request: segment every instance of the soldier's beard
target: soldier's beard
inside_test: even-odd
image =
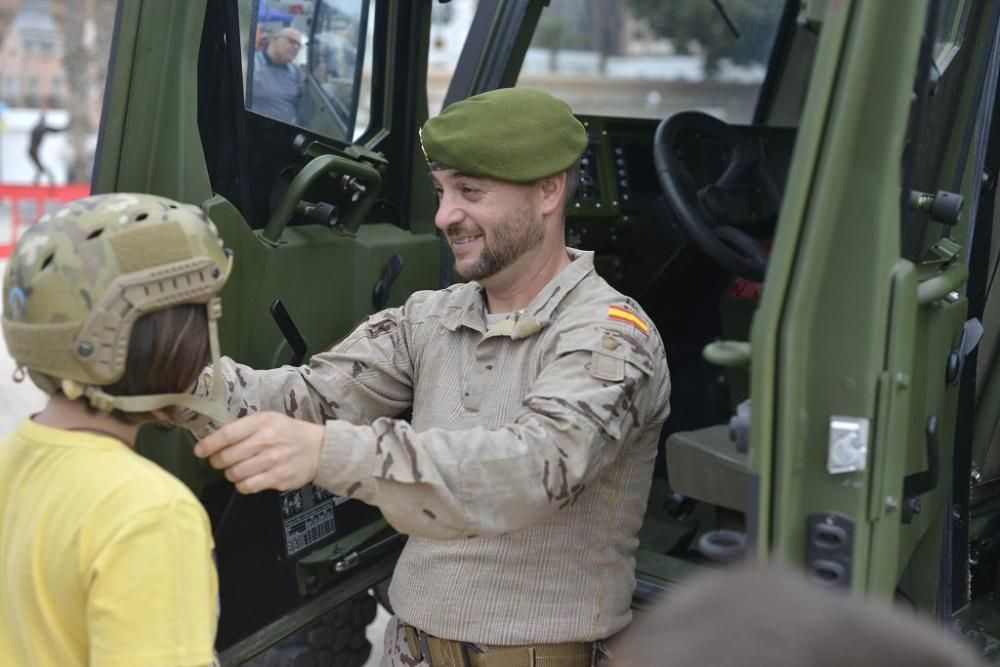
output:
[[[542,221],[532,214],[529,208],[521,208],[496,224],[489,238],[481,228],[483,248],[478,257],[472,265],[464,269],[455,263],[455,271],[465,280],[482,280],[498,273],[512,264],[527,252],[539,246],[544,241],[544,231]],[[468,228],[458,228],[448,232],[449,237],[460,236],[468,233]]]

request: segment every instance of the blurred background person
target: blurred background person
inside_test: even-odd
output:
[[[52,173],[41,161],[39,155],[39,151],[46,134],[65,131],[68,127],[59,128],[48,125],[46,113],[43,111],[39,116],[38,122],[34,125],[31,131],[28,152],[29,158],[34,165],[36,170],[33,182],[34,185],[39,185],[43,174],[48,180],[49,185],[55,185],[55,179]]]
[[[290,123],[300,123],[299,110],[305,87],[305,75],[294,62],[302,46],[302,35],[294,28],[286,27],[275,32],[267,42],[265,48],[255,54],[254,59],[251,108],[258,113]]]
[[[637,614],[636,621],[612,643],[611,652],[614,667],[726,667],[749,666],[790,667],[877,667],[894,666],[919,667],[969,667],[984,665],[959,637],[909,611],[873,601],[862,601],[843,592],[820,588],[800,574],[771,567],[737,566],[728,569],[701,575],[671,591],[648,612]]]

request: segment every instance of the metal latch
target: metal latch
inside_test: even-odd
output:
[[[868,449],[869,423],[868,418],[861,418],[838,416],[831,416],[829,425],[827,470],[831,474],[840,474],[863,471],[866,466]]]

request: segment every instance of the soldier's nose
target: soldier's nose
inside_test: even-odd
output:
[[[450,205],[444,196],[439,201],[438,208],[435,215],[435,224],[438,229],[445,232],[451,226],[461,222],[463,218],[462,210]]]

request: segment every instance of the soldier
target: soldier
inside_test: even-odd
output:
[[[439,201],[435,222],[453,249],[457,274],[468,281],[440,291],[414,293],[403,306],[373,314],[335,347],[314,356],[308,366],[259,371],[223,359],[230,411],[249,415],[204,438],[195,448],[244,492],[294,489],[312,481],[330,490],[378,506],[392,526],[410,536],[393,576],[389,597],[397,617],[388,626],[383,665],[480,665],[573,667],[593,664],[603,641],[629,624],[637,535],[645,509],[661,426],[668,413],[669,381],[661,338],[635,301],[618,293],[594,272],[593,254],[564,246],[565,207],[571,196],[588,135],[566,104],[540,91],[502,88],[455,103],[423,126],[420,139]],[[395,417],[412,408],[410,422]]]
[[[654,664],[675,667],[741,667],[745,665],[832,667],[880,667],[885,665],[915,667],[973,667],[984,664],[955,636],[905,610],[849,597],[845,592],[825,590],[806,581],[801,575],[780,569],[743,566],[703,575],[671,592],[616,640],[612,649],[615,667],[647,667]]]
[[[17,244],[6,269],[3,288],[3,334],[22,380],[25,374],[51,396],[45,408],[0,441],[0,655],[5,665],[207,665],[212,663],[217,619],[217,583],[209,521],[199,501],[176,478],[132,451],[140,425],[165,418],[160,408],[180,404],[225,422],[223,404],[187,394],[206,363],[217,358],[215,323],[221,309],[216,296],[228,276],[228,261],[213,226],[198,209],[153,196],[120,194],[90,197],[70,203],[31,226]]]

